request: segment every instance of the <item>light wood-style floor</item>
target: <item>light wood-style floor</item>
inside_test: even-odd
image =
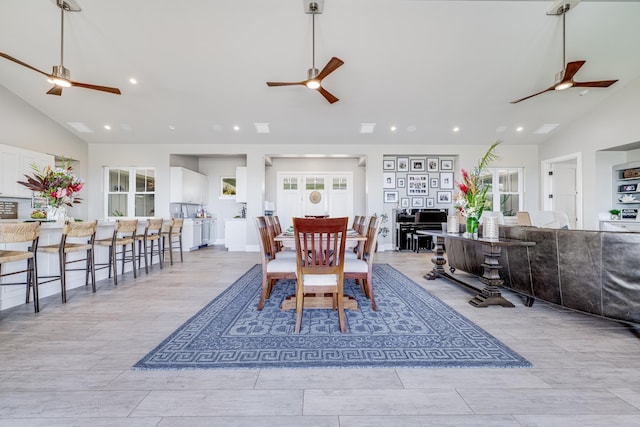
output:
[[[158,266],[134,279],[129,273],[115,289],[110,281],[100,281],[96,295],[84,288],[70,291],[67,304],[61,305],[58,296],[42,299],[40,314],[34,315],[31,304],[0,312],[0,427],[31,426],[136,426],[292,426],[362,427],[367,426],[485,426],[500,427],[531,426],[640,426],[640,337],[626,325],[558,309],[538,302],[528,309],[515,294],[506,295],[517,307],[474,308],[466,302],[473,295],[457,285],[441,280],[427,282],[422,276],[431,266],[429,253],[378,253],[376,261],[393,265],[535,364],[533,369],[407,369],[180,371],[131,371],[133,364],[259,260],[258,253],[229,253],[219,248],[209,248],[186,254],[184,264],[177,263],[160,271]]]

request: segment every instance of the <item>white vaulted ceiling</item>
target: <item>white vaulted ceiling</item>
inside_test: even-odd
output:
[[[268,88],[265,81],[301,81],[311,66],[311,16],[303,13],[303,0],[76,0],[83,11],[66,15],[64,64],[75,81],[121,88],[120,96],[75,87],[64,89],[62,97],[44,94],[51,87],[40,74],[0,58],[0,84],[89,143],[190,143],[213,144],[242,143],[327,144],[486,144],[502,138],[507,144],[537,144],[554,133],[534,134],[544,124],[558,124],[560,129],[640,77],[640,2],[582,1],[567,14],[567,61],[587,60],[575,78],[580,81],[620,79],[608,89],[590,89],[586,95],[579,88],[546,93],[516,105],[512,101],[549,87],[562,67],[562,18],[545,15],[552,1],[324,0],[324,12],[316,17],[316,68],[322,68],[333,55],[346,63],[323,81],[323,86],[341,100],[332,105],[312,91],[301,86]],[[0,50],[48,73],[60,60],[60,12],[53,0],[3,0],[0,11]],[[376,123],[373,133],[360,134],[361,123]],[[254,123],[269,123],[270,133],[257,133]],[[82,123],[93,132],[82,133],[69,125]]]

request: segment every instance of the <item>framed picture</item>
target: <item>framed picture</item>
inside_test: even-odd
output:
[[[453,189],[454,187],[454,181],[453,172],[440,172],[440,188],[444,190],[445,189]]]
[[[408,172],[409,170],[409,161],[408,157],[398,157],[397,160],[397,171],[400,172]]]
[[[384,203],[393,203],[397,204],[399,199],[399,195],[398,191],[384,191]]]
[[[395,172],[384,172],[383,175],[383,188],[386,189],[392,189],[396,188],[396,176]]]
[[[438,188],[439,184],[439,182],[438,178],[430,178],[430,183],[429,187],[432,188]]]
[[[397,188],[404,188],[406,187],[406,183],[405,178],[397,178]]]
[[[395,160],[385,160],[387,159],[383,160],[383,170],[395,170]]]
[[[439,162],[438,158],[428,158],[427,161],[427,172],[438,172],[439,170]]]
[[[236,177],[220,177],[220,194],[219,198],[223,199],[230,198],[236,198]]]
[[[403,208],[409,208],[410,206],[410,198],[406,197],[404,197],[400,199],[400,207]]]
[[[433,198],[426,198],[426,207],[429,208],[434,208],[435,206],[435,199]]]
[[[438,191],[437,194],[437,202],[440,204],[448,204],[452,202],[452,192],[450,191]]]
[[[448,159],[444,159],[440,161],[440,169],[443,171],[453,170],[453,160]]]
[[[425,196],[429,194],[428,189],[428,174],[407,174],[407,196]]]
[[[410,171],[413,172],[424,172],[425,170],[425,159],[423,158],[421,159],[411,159],[410,162]]]
[[[420,208],[424,207],[424,198],[422,197],[414,197],[411,199],[412,207],[415,208]]]

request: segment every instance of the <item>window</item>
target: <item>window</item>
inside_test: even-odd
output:
[[[287,177],[283,179],[283,189],[286,190],[297,190],[298,186],[297,182],[297,178],[293,177]]]
[[[139,168],[107,167],[105,170],[105,206],[106,210],[105,217],[152,217],[155,213],[155,168]]]
[[[307,177],[306,180],[306,189],[309,190],[324,190],[324,177]]]
[[[492,185],[487,193],[487,197],[490,203],[490,209],[494,211],[500,211],[506,216],[513,216],[518,211],[523,210],[523,168],[488,168],[486,174],[481,177],[483,183]]]
[[[347,181],[346,177],[334,177],[333,180],[333,189],[336,190],[347,190]]]

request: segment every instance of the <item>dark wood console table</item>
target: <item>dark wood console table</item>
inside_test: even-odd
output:
[[[439,231],[417,230],[417,234],[431,235],[435,243],[435,255],[431,260],[434,265],[432,271],[423,276],[428,280],[434,280],[440,277],[444,277],[479,291],[480,293],[470,300],[470,304],[476,307],[486,307],[490,305],[500,305],[504,307],[514,307],[514,305],[502,296],[499,287],[504,283],[499,274],[501,267],[498,261],[502,251],[502,247],[517,246],[534,246],[535,242],[524,241],[511,239],[490,239],[478,238],[474,239],[466,237],[462,234],[455,234]],[[485,286],[480,290],[446,272],[443,266],[447,263],[444,255],[444,245],[446,239],[462,240],[482,245],[484,260],[482,264],[485,272],[478,278]]]

